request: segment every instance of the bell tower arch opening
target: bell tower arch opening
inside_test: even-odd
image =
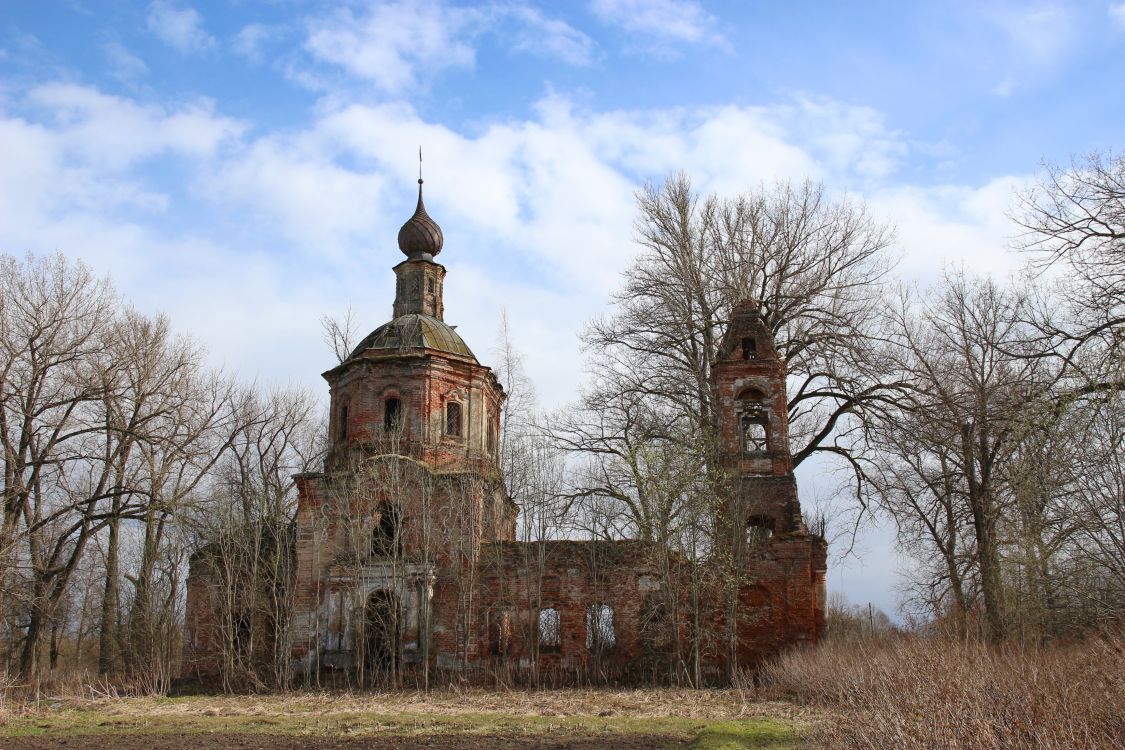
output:
[[[758,456],[767,454],[770,449],[769,431],[770,425],[770,411],[766,394],[756,387],[745,388],[737,397],[736,404],[738,423],[739,447],[742,456]]]

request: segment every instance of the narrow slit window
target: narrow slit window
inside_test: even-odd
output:
[[[496,430],[494,420],[490,418],[487,427],[487,441],[486,443],[488,454],[494,454],[496,449]]]
[[[462,408],[460,403],[451,401],[446,404],[446,425],[445,434],[449,436],[461,436],[462,432]]]
[[[348,406],[341,406],[339,412],[338,435],[341,440],[348,438]]]
[[[387,398],[384,404],[384,432],[397,432],[401,431],[402,425],[402,404],[400,399],[396,398]]]

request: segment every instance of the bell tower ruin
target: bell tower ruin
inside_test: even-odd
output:
[[[734,611],[737,662],[752,663],[790,643],[815,641],[825,626],[827,547],[824,538],[810,533],[802,517],[789,442],[786,362],[777,352],[773,336],[754,301],[744,300],[735,305],[712,373],[718,416],[719,461],[727,483],[717,527],[718,542],[726,549],[739,581]]]

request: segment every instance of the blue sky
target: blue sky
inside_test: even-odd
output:
[[[215,363],[268,383],[292,383],[325,393],[319,374],[331,364],[317,320],[352,306],[365,330],[390,317],[396,230],[413,209],[417,146],[426,148],[427,206],[446,232],[447,318],[487,363],[504,308],[545,407],[561,406],[574,396],[582,369],[576,333],[605,305],[632,253],[633,191],[681,168],[704,190],[730,194],[773,178],[813,178],[866,201],[875,215],[898,228],[899,277],[924,284],[951,262],[1003,277],[1020,265],[1006,245],[1014,232],[1006,216],[1014,192],[1034,180],[1042,160],[1060,162],[1094,149],[1119,149],[1125,116],[1125,2],[935,2],[791,3],[642,0],[340,3],[228,1],[0,0],[0,253],[63,251],[107,274],[140,309],[167,312],[177,327],[206,344]],[[863,538],[864,558],[835,566],[829,583],[854,599],[893,609],[896,559],[885,528]],[[817,466],[800,476],[805,497],[823,493],[833,481]]]

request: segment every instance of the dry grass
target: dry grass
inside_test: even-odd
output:
[[[650,690],[452,691],[429,693],[295,693],[280,695],[98,698],[70,697],[45,698],[0,721],[0,748],[7,738],[65,738],[98,735],[110,747],[130,736],[175,735],[208,738],[262,734],[310,737],[367,737],[419,743],[435,738],[461,737],[472,748],[491,738],[501,744],[516,741],[538,746],[570,746],[571,741],[606,747],[635,748],[661,746],[732,750],[741,749],[795,750],[809,722],[808,711],[787,704],[745,703],[737,691]]]
[[[138,716],[331,716],[358,713],[408,713],[417,715],[456,716],[465,713],[549,717],[575,717],[686,718],[706,720],[733,720],[750,716],[805,721],[810,711],[785,702],[746,702],[744,694],[734,690],[685,690],[655,688],[630,690],[580,689],[538,691],[522,690],[500,691],[479,689],[389,693],[313,692],[244,696],[221,695],[174,698],[62,695],[43,699],[41,706],[96,711],[107,716],[133,717]],[[35,711],[34,704],[23,704],[23,712]]]
[[[1109,750],[1125,748],[1125,644],[1119,639],[1101,638],[1078,644],[1045,648],[999,647],[934,639],[905,638],[863,642],[831,642],[814,649],[788,653],[766,668],[764,681],[769,695],[831,710],[832,717],[819,723],[813,737],[825,746],[845,750],[894,748],[898,750],[947,749]]]

